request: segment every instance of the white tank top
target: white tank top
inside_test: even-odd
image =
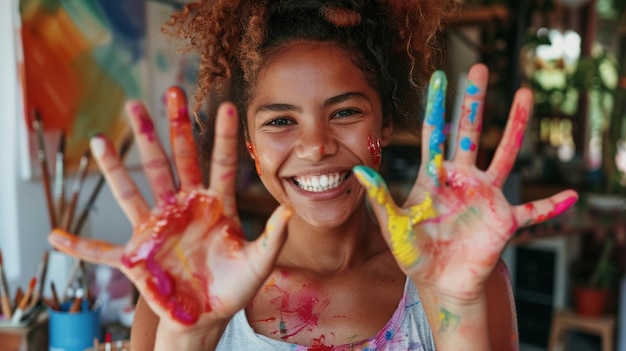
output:
[[[434,351],[435,347],[431,331],[416,288],[411,279],[406,279],[404,294],[395,312],[384,328],[379,331],[375,337],[358,342],[330,347],[322,346],[303,346],[277,340],[255,333],[246,318],[245,310],[239,311],[229,323],[217,347],[217,351],[331,351],[346,351],[350,350],[367,351]]]

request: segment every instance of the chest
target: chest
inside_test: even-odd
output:
[[[261,289],[246,312],[249,323],[255,332],[277,340],[303,345],[337,345],[348,344],[375,336],[386,324],[394,314],[402,297],[404,288],[404,279],[400,277],[384,279],[360,279],[356,277],[346,277],[336,282],[327,282],[321,283],[304,279],[285,279],[284,277],[272,276]]]

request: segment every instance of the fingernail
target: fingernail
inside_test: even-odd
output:
[[[569,208],[577,201],[577,197],[570,197],[559,203],[555,205],[554,214],[555,216],[560,214],[564,212]]]
[[[103,156],[106,150],[106,145],[104,139],[100,136],[95,136],[90,139],[90,147],[92,152],[94,156],[99,158]]]

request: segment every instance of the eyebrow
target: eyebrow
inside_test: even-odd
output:
[[[302,112],[302,109],[298,106],[290,104],[280,103],[276,103],[274,104],[269,104],[263,105],[258,108],[256,112],[264,112],[268,111],[275,112],[284,112],[289,111]],[[368,100],[367,96],[363,93],[357,92],[350,92],[335,96],[329,98],[324,101],[324,107],[326,107],[346,101],[352,99],[358,98],[362,98]]]

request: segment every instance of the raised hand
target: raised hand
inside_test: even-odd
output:
[[[470,69],[454,157],[451,161],[444,160],[444,124],[446,77],[442,72],[436,72],[431,79],[427,109],[422,135],[422,160],[419,175],[404,205],[398,207],[392,199],[381,176],[367,167],[359,166],[354,170],[359,180],[368,190],[368,195],[387,241],[400,267],[418,284],[460,303],[470,303],[479,298],[484,291],[484,284],[498,261],[501,253],[508,241],[519,227],[548,219],[564,211],[576,201],[578,195],[573,191],[566,191],[542,200],[515,206],[510,204],[503,195],[501,188],[511,169],[522,142],[524,132],[532,107],[532,93],[527,89],[520,89],[514,99],[505,132],[489,168],[485,171],[479,170],[475,165],[478,142],[482,125],[482,114],[488,74],[485,66],[477,65]]]
[[[119,204],[134,227],[134,234],[123,247],[102,241],[84,239],[59,230],[52,231],[49,242],[58,249],[73,256],[95,263],[109,265],[120,269],[135,285],[153,311],[160,317],[161,325],[167,325],[173,330],[201,330],[211,323],[226,320],[246,306],[270,272],[285,239],[284,228],[291,214],[291,209],[279,207],[269,219],[265,232],[254,242],[245,242],[238,216],[235,200],[235,185],[238,143],[238,116],[233,104],[222,105],[217,114],[215,143],[210,167],[209,188],[203,187],[196,149],[184,94],[179,88],[169,88],[166,96],[170,127],[170,141],[179,182],[177,186],[169,160],[157,136],[152,122],[143,104],[136,101],[127,103],[127,109],[141,157],[146,177],[152,190],[155,206],[151,209],[124,167],[111,144],[105,137],[99,136],[91,140],[92,152]]]

